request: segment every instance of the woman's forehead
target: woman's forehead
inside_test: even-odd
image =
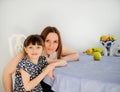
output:
[[[47,39],[51,39],[58,40],[58,35],[55,33],[49,33],[46,38]]]

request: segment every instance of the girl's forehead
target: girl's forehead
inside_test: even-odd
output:
[[[33,44],[34,43],[30,43],[29,46],[43,46],[37,43]]]

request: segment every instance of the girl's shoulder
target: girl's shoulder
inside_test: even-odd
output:
[[[23,57],[21,61],[18,63],[18,67],[23,68],[29,68],[34,65],[33,63],[29,61],[26,57]]]
[[[18,65],[25,64],[23,63],[27,62],[27,58],[25,57],[21,58],[23,59],[18,63]]]
[[[38,62],[39,69],[40,68],[42,69],[48,65],[47,60],[48,59],[44,56],[40,56]]]
[[[46,63],[47,61],[47,60],[46,56],[40,56],[38,62],[39,63]]]
[[[22,58],[21,63],[20,61],[17,67],[17,71],[18,70],[22,69],[30,74],[34,71],[32,70],[35,70],[37,66],[38,65],[36,65],[31,62],[30,62],[26,57]]]

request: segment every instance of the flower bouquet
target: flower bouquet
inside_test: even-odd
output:
[[[116,37],[113,35],[102,35],[100,38],[100,40],[101,44],[105,47],[104,52],[104,56],[112,56],[112,51],[111,46],[114,45],[115,41],[116,41]]]

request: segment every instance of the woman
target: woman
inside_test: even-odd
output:
[[[62,60],[69,61],[74,61],[79,59],[79,55],[76,51],[66,47],[62,45],[62,43],[61,39],[60,34],[57,28],[49,26],[47,27],[42,31],[41,35],[44,41],[45,45],[45,54],[48,59],[48,63],[57,62],[62,59]],[[12,92],[12,75],[15,71],[16,67],[18,63],[25,55],[23,52],[23,51],[21,52],[12,59],[6,66],[3,72],[3,83],[5,91],[6,92]],[[44,84],[46,83],[43,83],[43,91],[44,89]],[[47,92],[49,92],[48,90]]]

